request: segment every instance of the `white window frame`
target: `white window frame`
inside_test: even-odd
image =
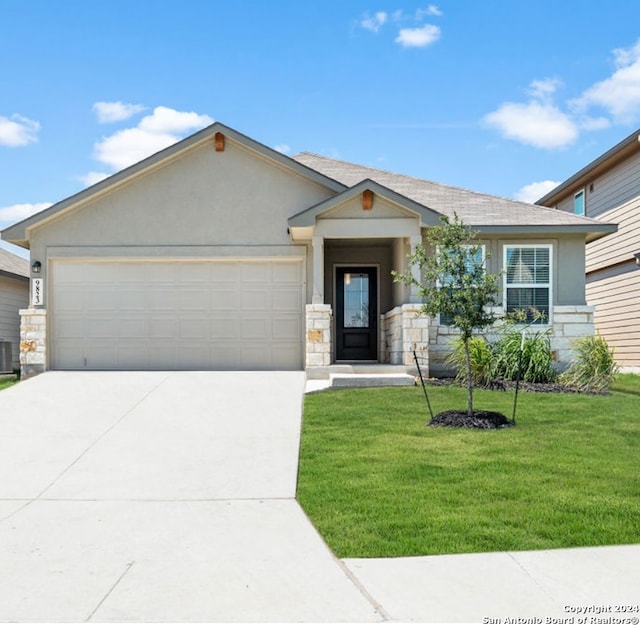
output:
[[[586,216],[586,190],[587,189],[583,188],[577,191],[574,195],[573,210],[574,214],[580,216]],[[579,213],[576,209],[576,203],[579,197],[581,197],[581,203],[582,211]]]
[[[544,288],[548,288],[548,319],[538,324],[550,326],[553,322],[553,277],[554,269],[553,244],[534,244],[523,242],[521,243],[515,243],[503,244],[503,309],[505,314],[508,314],[507,301],[508,289]],[[507,271],[508,265],[508,251],[514,249],[525,249],[530,248],[539,249],[543,248],[548,250],[549,256],[549,278],[548,283],[508,283],[508,275]]]
[[[485,274],[486,272],[486,259],[487,261],[486,252],[486,245],[479,243],[477,244],[464,244],[460,247],[466,248],[465,249],[478,247],[480,248],[482,257],[481,260]],[[442,321],[442,314],[438,314],[438,324],[444,326],[449,326],[450,328],[451,324],[447,324]],[[438,287],[444,286],[438,280]],[[440,254],[440,249],[436,249],[436,254]]]

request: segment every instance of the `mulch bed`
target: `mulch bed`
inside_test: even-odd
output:
[[[545,383],[532,383],[521,381],[519,384],[519,391],[550,393],[580,393],[576,388],[555,382]],[[476,388],[481,388],[497,390],[515,390],[516,386],[516,381],[496,381],[491,384],[485,386],[473,387]],[[454,378],[433,378],[424,380],[426,385],[436,386],[459,385]]]
[[[514,423],[501,413],[490,411],[481,411],[475,410],[472,415],[468,415],[467,410],[448,410],[435,415],[428,425],[432,427],[450,427],[467,428],[494,429],[514,426]]]

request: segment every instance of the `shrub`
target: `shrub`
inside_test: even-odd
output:
[[[520,368],[520,379],[525,382],[542,383],[553,381],[555,377],[550,341],[552,328],[525,334],[524,346]],[[512,325],[508,324],[504,333],[497,342],[495,348],[495,354],[496,362],[495,367],[497,374],[506,380],[516,380],[517,376],[522,342],[522,330],[518,329]]]
[[[492,345],[483,337],[476,336],[469,339],[469,354],[471,365],[471,371],[472,383],[477,386],[487,386],[496,379],[495,366],[495,360]],[[453,366],[457,370],[456,381],[461,384],[466,384],[466,357],[464,341],[459,337],[454,344],[454,349],[447,358],[447,363]]]
[[[605,339],[599,335],[586,336],[574,342],[576,356],[566,371],[560,377],[560,382],[583,392],[600,393],[607,393],[619,368],[614,359],[614,349],[609,347]]]
[[[471,366],[472,384],[479,386],[489,386],[501,380],[513,381],[517,379],[523,326],[512,322],[508,322],[498,330],[498,339],[492,342],[482,337],[475,337],[470,340],[469,347]],[[528,332],[525,339],[521,365],[521,381],[535,383],[544,383],[553,381],[556,376],[554,369],[550,342],[551,328],[532,333]],[[454,349],[447,359],[447,363],[457,370],[456,381],[462,384],[466,383],[466,369],[464,345],[460,338],[454,344]]]

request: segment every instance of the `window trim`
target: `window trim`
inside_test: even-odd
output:
[[[583,188],[574,193],[573,206],[573,213],[578,216],[586,217],[586,190],[587,189]],[[579,198],[581,198],[581,212],[576,211],[576,204]]]
[[[507,307],[507,296],[509,288],[548,288],[548,308],[549,310],[548,319],[540,324],[540,326],[551,326],[553,323],[553,284],[554,267],[553,244],[547,243],[531,243],[524,242],[520,243],[508,243],[503,244],[503,309],[505,316],[508,312]],[[525,248],[532,248],[537,249],[544,248],[548,249],[549,255],[549,279],[548,283],[508,283],[508,257],[507,257],[509,249],[522,249]]]

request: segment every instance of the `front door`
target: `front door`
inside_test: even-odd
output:
[[[336,271],[336,360],[341,361],[374,360],[378,359],[377,304],[377,271],[375,267],[338,267]]]

